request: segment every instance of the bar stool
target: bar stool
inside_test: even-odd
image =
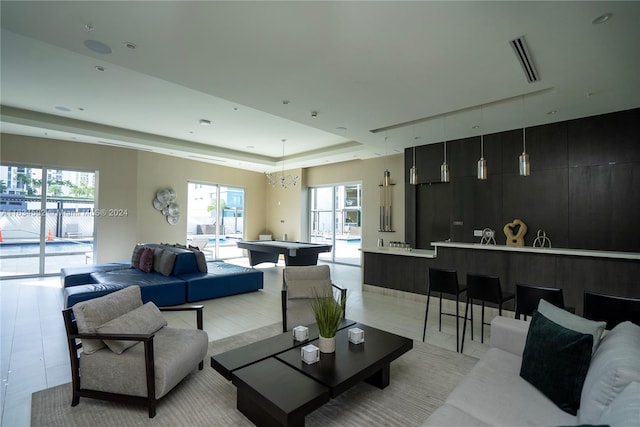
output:
[[[484,343],[484,325],[490,325],[484,321],[485,306],[485,302],[497,304],[499,308],[499,315],[502,315],[502,307],[503,303],[515,298],[514,293],[508,292],[503,292],[501,288],[499,277],[472,273],[467,273],[467,303],[465,309],[464,323],[461,350],[463,353],[465,335],[466,333],[467,315],[470,303],[473,306],[473,300],[478,300],[482,301],[481,337],[481,342]],[[471,313],[472,331],[473,329],[473,308]]]
[[[625,321],[630,321],[640,326],[640,298],[636,298],[616,296],[584,291],[583,296],[583,317],[587,319],[598,321],[605,321],[607,330],[613,329],[616,325]]]
[[[439,331],[441,331],[442,319],[442,315],[456,316],[456,351],[459,351],[459,319],[462,317],[459,313],[459,296],[466,291],[466,287],[461,287],[458,281],[456,270],[448,270],[429,268],[428,273],[427,296],[423,334],[423,341],[425,341],[430,297],[431,292],[439,292]],[[442,293],[455,295],[456,307],[456,313],[442,313]]]
[[[520,284],[516,284],[515,301],[515,318],[520,319],[521,314],[523,316],[523,320],[526,320],[527,316],[533,316],[533,312],[537,309],[540,299],[543,299],[552,304],[560,308],[565,309],[562,289],[536,286]]]

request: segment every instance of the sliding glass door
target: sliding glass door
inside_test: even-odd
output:
[[[39,276],[59,274],[61,268],[71,266],[89,264],[93,263],[95,201],[94,197],[96,177],[96,172],[31,167],[19,165],[0,165],[0,247],[1,277]]]
[[[208,259],[220,259],[237,258],[243,256],[243,250],[238,248],[236,242],[244,238],[244,188],[230,187],[214,184],[188,182],[188,191],[187,236],[187,242],[191,245],[199,247],[205,254]]]
[[[330,186],[310,188],[310,234],[312,243],[333,244],[333,249],[331,253],[320,253],[319,258],[326,261],[349,264],[360,265],[361,253],[361,206],[362,186],[358,183]]]

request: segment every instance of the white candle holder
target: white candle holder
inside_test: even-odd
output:
[[[319,348],[314,345],[310,344],[301,348],[301,360],[307,364],[312,364],[318,362],[320,359],[320,353]]]
[[[307,327],[303,326],[297,326],[293,328],[293,336],[294,340],[299,341],[304,341],[308,339],[309,335],[309,330]]]
[[[348,338],[351,343],[355,344],[359,344],[363,342],[364,342],[364,332],[362,329],[358,328],[352,328],[348,330]]]

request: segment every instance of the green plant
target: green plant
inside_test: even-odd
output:
[[[311,304],[319,330],[320,336],[327,338],[334,337],[338,329],[338,327],[343,317],[343,307],[346,301],[336,301],[331,293],[327,295],[314,295]]]

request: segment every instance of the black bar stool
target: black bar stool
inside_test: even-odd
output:
[[[462,317],[459,313],[459,298],[460,294],[465,292],[466,288],[461,286],[458,282],[457,273],[455,270],[448,270],[429,268],[428,273],[427,296],[423,334],[423,341],[425,341],[430,297],[431,292],[439,292],[439,331],[441,331],[442,319],[442,315],[456,316],[456,351],[459,351],[459,319]],[[456,307],[456,313],[442,313],[442,293],[455,295]]]
[[[523,316],[523,320],[526,320],[527,316],[533,316],[533,312],[537,309],[540,299],[543,299],[552,304],[560,308],[565,309],[562,289],[558,288],[544,287],[520,284],[516,284],[515,301],[515,318],[520,319],[521,314]],[[569,307],[567,311],[572,311]]]
[[[583,317],[587,319],[598,321],[605,321],[607,330],[613,329],[616,325],[625,321],[630,321],[640,326],[640,298],[625,297],[608,295],[584,291],[583,310]]]
[[[481,336],[481,342],[484,343],[484,325],[490,325],[484,321],[485,306],[485,302],[497,304],[499,308],[499,315],[502,315],[502,307],[503,303],[515,298],[514,293],[508,292],[503,292],[501,288],[499,277],[471,273],[467,273],[467,303],[465,309],[464,323],[461,350],[463,352],[465,336],[466,332],[467,316],[469,305],[473,305],[473,300],[480,300],[482,303]],[[472,332],[473,330],[473,308],[471,312]]]

